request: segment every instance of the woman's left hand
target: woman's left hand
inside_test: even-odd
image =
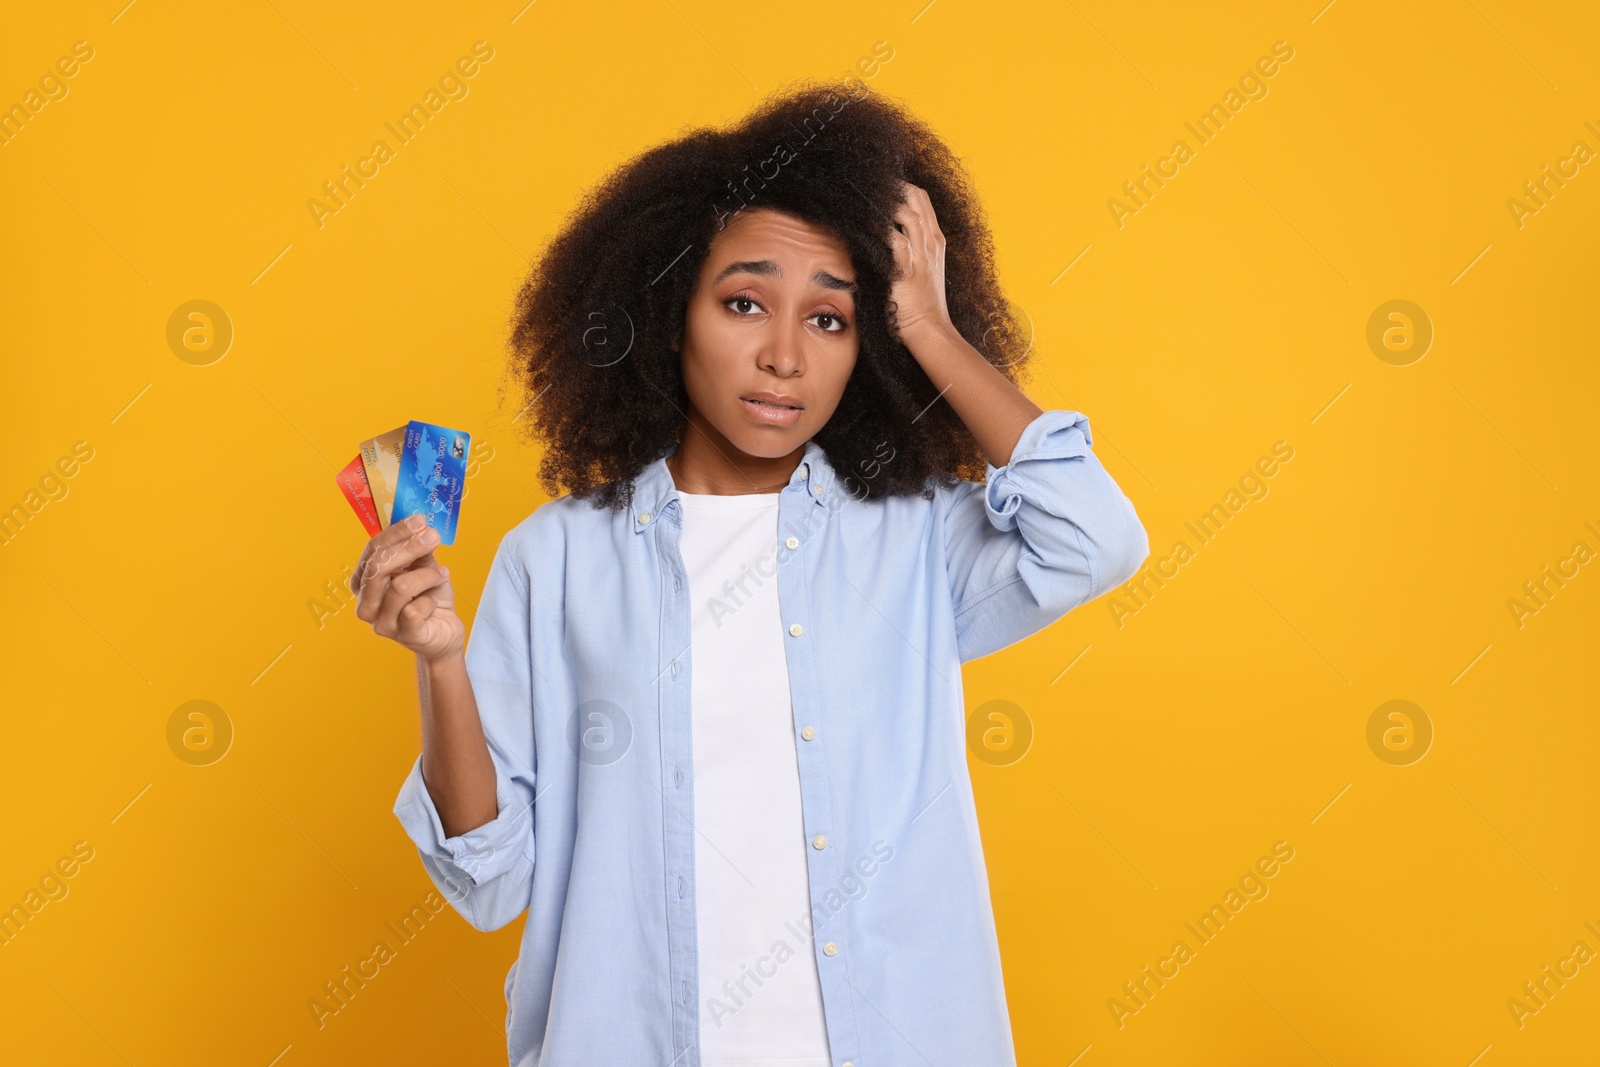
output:
[[[900,229],[890,231],[889,237],[896,266],[896,278],[891,284],[890,327],[902,343],[910,347],[912,337],[933,330],[952,328],[946,300],[945,256],[946,243],[927,192],[920,187],[903,182],[903,202],[893,219]]]

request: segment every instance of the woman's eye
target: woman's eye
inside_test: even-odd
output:
[[[734,296],[723,302],[727,306],[737,314],[743,316],[751,314],[751,309],[759,309],[760,305],[750,298],[743,296]]]
[[[826,332],[839,332],[846,328],[847,324],[840,316],[832,313],[822,312],[811,317],[817,322],[818,326]]]

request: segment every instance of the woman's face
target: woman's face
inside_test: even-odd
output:
[[[720,450],[724,442],[750,456],[773,459],[791,454],[824,427],[840,400],[858,355],[853,265],[845,242],[825,230],[775,209],[744,210],[713,239],[688,305],[680,350],[691,419],[706,430]]]

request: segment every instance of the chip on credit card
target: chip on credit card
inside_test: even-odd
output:
[[[374,518],[381,529],[417,513],[438,533],[442,546],[454,543],[465,484],[470,435],[465,432],[414,420],[404,426],[362,442],[358,456],[335,479],[370,534]]]

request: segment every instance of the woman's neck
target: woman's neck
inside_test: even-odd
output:
[[[710,495],[742,495],[780,491],[792,476],[804,454],[804,445],[785,456],[773,458],[752,456],[739,450],[724,438],[715,442],[697,424],[691,423],[685,427],[680,445],[665,461],[676,488],[682,492]]]

